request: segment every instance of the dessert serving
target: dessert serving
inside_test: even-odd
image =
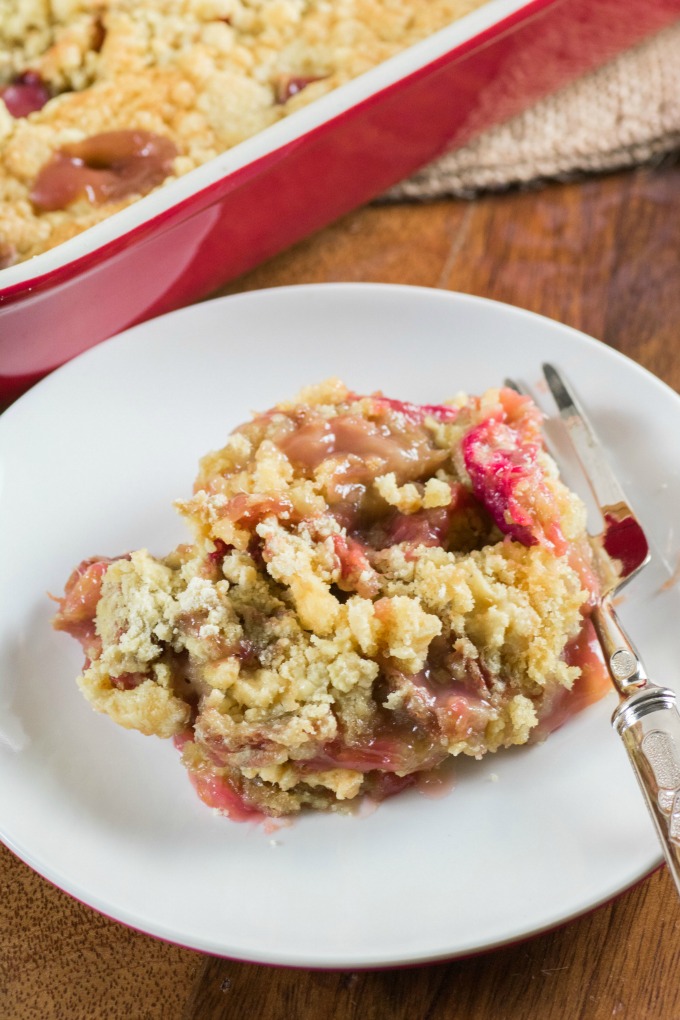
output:
[[[0,0],[0,269],[51,248],[115,212],[169,180],[182,175],[481,5],[484,0],[332,0],[80,0],[67,0],[56,5],[45,0]]]
[[[589,611],[598,590],[581,501],[564,486],[543,446],[540,411],[529,399],[505,388],[439,405],[414,405],[380,395],[360,396],[331,379],[235,428],[222,449],[203,457],[192,496],[177,504],[194,537],[162,559],[145,550],[86,560],[70,575],[53,625],[79,639],[87,660],[77,684],[90,704],[123,726],[174,740],[198,793],[206,803],[235,819],[288,815],[303,809],[342,809],[366,796],[379,801],[436,772],[443,762],[461,754],[481,758],[484,754],[542,737],[609,687],[604,670],[592,649]]]

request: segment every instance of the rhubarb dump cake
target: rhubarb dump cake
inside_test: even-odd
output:
[[[80,640],[87,660],[78,685],[91,705],[123,726],[174,740],[202,800],[235,818],[335,808],[369,795],[377,800],[398,792],[454,755],[479,757],[543,734],[607,688],[603,669],[592,652],[589,607],[597,593],[583,505],[562,483],[542,444],[540,412],[530,400],[504,388],[440,405],[413,405],[377,394],[361,397],[332,379],[255,417],[232,432],[223,448],[203,457],[192,496],[177,503],[193,538],[162,559],[144,550],[86,560],[69,577],[54,625]]]
[[[168,180],[192,169],[481,5],[479,0],[142,0],[0,0],[0,268],[49,249],[116,211]]]

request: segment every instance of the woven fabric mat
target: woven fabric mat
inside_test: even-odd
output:
[[[481,135],[466,146],[450,152],[383,196],[383,200],[426,199],[447,196],[470,197],[477,193],[541,180],[562,179],[584,172],[601,172],[649,162],[680,149],[680,22],[631,49],[603,67],[540,102],[522,114]]]

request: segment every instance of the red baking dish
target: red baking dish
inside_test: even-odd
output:
[[[218,157],[52,250],[0,272],[0,399],[10,399],[50,370],[89,347],[131,325],[194,301],[386,189],[447,150],[462,144],[487,127],[500,122],[680,17],[679,0],[491,0],[485,6]]]

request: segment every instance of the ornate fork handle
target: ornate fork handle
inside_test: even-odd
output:
[[[665,855],[669,870],[680,894],[680,714],[677,709],[676,696],[672,691],[647,683],[643,689],[623,700],[613,715],[612,724],[622,739],[656,828]]]
[[[565,381],[552,365],[543,365],[545,377],[558,406],[569,436],[603,516],[605,527],[601,540],[603,548],[622,563],[618,581],[605,586],[601,601],[594,609],[592,618],[611,678],[622,700],[612,718],[612,724],[624,744],[652,818],[676,889],[680,896],[680,717],[674,692],[650,682],[639,655],[617,617],[611,600],[616,591],[636,574],[649,559],[647,543],[643,531],[615,477],[585,412]]]

